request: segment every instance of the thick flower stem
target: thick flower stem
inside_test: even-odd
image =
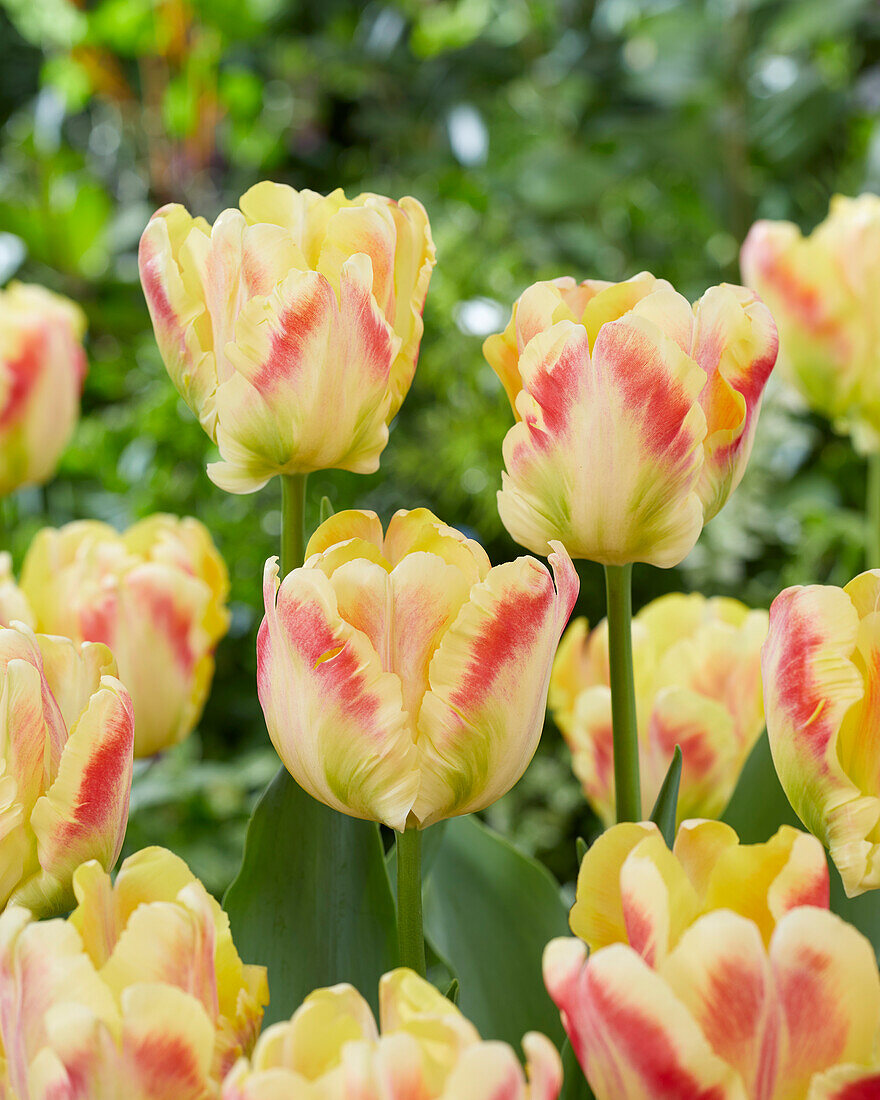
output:
[[[307,474],[281,475],[282,491],[282,518],[280,568],[281,580],[294,569],[298,568],[303,564],[305,547],[304,522],[305,497]]]
[[[633,670],[631,628],[632,611],[631,588],[632,564],[621,566],[605,565],[613,735],[613,744],[617,821],[638,821],[642,818],[641,803],[637,728]]]
[[[866,529],[866,569],[880,569],[880,452],[872,452],[868,457],[866,514],[865,513]]]
[[[408,967],[424,977],[426,973],[426,960],[422,918],[421,845],[421,831],[417,829],[407,829],[397,835],[397,885],[399,961],[401,966]]]

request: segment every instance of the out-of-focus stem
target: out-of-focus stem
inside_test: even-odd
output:
[[[613,746],[617,821],[638,821],[642,818],[641,803],[637,728],[632,655],[631,626],[632,613],[631,582],[632,564],[621,566],[605,566],[613,733]]]
[[[870,569],[880,569],[880,452],[872,452],[868,457],[867,484],[867,495],[865,515],[866,529],[865,547],[866,555],[866,567]]]

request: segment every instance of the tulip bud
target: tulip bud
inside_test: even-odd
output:
[[[834,196],[827,218],[806,238],[793,223],[760,220],[752,227],[742,248],[741,263],[744,280],[766,300],[780,328],[780,368],[812,409],[833,421],[839,430],[851,432],[856,446],[865,451],[880,450],[880,378],[876,369],[880,353],[875,320],[877,295],[880,290],[880,197],[867,193],[855,198]]]
[[[737,600],[690,594],[668,594],[648,604],[633,619],[632,629],[643,817],[649,816],[677,744],[682,748],[683,762],[678,801],[678,818],[719,816],[726,807],[748,755],[764,727],[759,654],[767,632],[767,612],[750,610]],[[585,619],[572,622],[559,647],[550,682],[550,709],[572,752],[573,768],[591,805],[607,827],[615,821],[615,799],[607,620],[589,634]]]
[[[776,358],[776,330],[769,312],[752,293],[738,286],[712,286],[693,307],[667,283],[645,272],[621,284],[590,280],[578,285],[570,277],[534,284],[519,297],[505,332],[487,338],[483,353],[505,386],[517,421],[502,445],[506,467],[497,503],[502,521],[517,543],[543,554],[552,538],[561,541],[573,556],[618,566],[639,560],[667,568],[680,562],[695,544],[702,528],[721,508],[742,477],[752,445],[762,392]]]
[[[276,559],[267,562],[264,578],[265,617],[258,635],[258,691],[271,739],[291,775],[311,796],[351,816],[380,821],[398,830],[481,809],[498,799],[520,778],[535,751],[542,728],[552,657],[577,595],[578,579],[565,549],[557,545],[550,557],[557,585],[544,565],[529,556],[491,568],[483,548],[423,509],[397,512],[385,533],[373,512],[339,512],[319,527],[308,544],[305,565],[289,573],[279,585]]]
[[[153,847],[126,859],[114,884],[96,861],[81,865],[73,877],[78,905],[68,919],[31,923],[23,910],[11,906],[0,919],[0,1049],[6,1053],[6,1066],[0,1073],[0,1096],[5,1085],[17,1100],[171,1100],[204,1100],[215,1095],[226,1071],[253,1047],[268,994],[264,968],[242,965],[232,941],[226,915],[176,855]]]
[[[210,689],[214,668],[214,650],[229,626],[227,569],[206,528],[196,520],[159,514],[136,523],[121,535],[108,525],[94,521],[73,522],[60,529],[45,528],[36,535],[24,560],[21,587],[41,629],[65,634],[78,640],[103,641],[114,652],[122,679],[132,695],[136,724],[135,756],[150,756],[185,739],[197,724]]]
[[[240,209],[225,210],[212,226],[175,204],[158,210],[142,236],[139,258],[141,278],[160,350],[175,386],[219,448],[222,461],[207,468],[213,482],[230,492],[246,493],[258,489],[274,476],[336,467],[362,473],[375,472],[388,437],[388,426],[411,385],[423,327],[422,311],[435,256],[427,216],[421,204],[408,196],[398,202],[368,193],[349,201],[340,189],[327,196],[262,181],[240,198]]]
[[[524,1039],[529,1085],[513,1049],[501,1042],[483,1042],[474,1028],[451,1002],[411,970],[398,969],[382,977],[379,990],[381,1033],[364,998],[350,985],[340,985],[312,992],[288,1022],[272,1026],[259,1038],[250,1064],[243,1058],[228,1075],[222,1090],[222,1100],[302,1100],[334,1097],[373,1100],[410,1097],[430,1100],[556,1100],[562,1086],[562,1068],[559,1055],[549,1040],[539,1033],[529,1033]]]
[[[84,314],[74,303],[39,286],[13,283],[0,292],[0,495],[5,495],[24,485],[42,484],[51,478],[79,417],[80,395],[87,365],[82,343],[86,325]]]
[[[690,1096],[727,1100],[798,1100],[847,1097],[842,1082],[871,1080],[877,1073],[874,1045],[880,1018],[880,979],[872,946],[861,934],[828,911],[828,870],[820,844],[806,834],[785,826],[766,844],[742,846],[733,830],[718,821],[685,821],[670,852],[653,823],[617,824],[599,838],[583,859],[571,924],[580,939],[556,939],[549,944],[544,954],[544,978],[596,1100],[652,1100]]]
[[[880,570],[862,573],[842,589],[831,586],[792,587],[782,592],[771,605],[769,635],[763,651],[763,676],[768,735],[778,776],[788,799],[806,827],[824,843],[838,869],[848,897],[880,887],[880,844],[875,833],[880,817],[880,727],[876,704],[880,691],[880,612]]]
[[[0,725],[0,909],[11,900],[43,916],[66,909],[72,901],[71,877],[82,860],[93,859],[106,869],[113,866],[121,848],[127,821],[132,769],[133,719],[129,695],[115,676],[116,665],[105,645],[76,645],[66,638],[37,635],[21,623],[0,630],[0,694],[4,703]]]

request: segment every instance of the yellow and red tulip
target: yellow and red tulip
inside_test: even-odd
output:
[[[27,600],[15,580],[13,572],[11,555],[5,551],[0,553],[0,626],[8,626],[15,622],[21,622],[33,628],[36,624],[33,612]]]
[[[212,683],[215,647],[229,626],[227,569],[206,528],[195,519],[156,515],[136,523],[122,534],[100,521],[73,522],[60,529],[45,528],[35,536],[23,564],[21,588],[34,614],[39,629],[64,634],[75,639],[104,642],[114,652],[121,677],[132,695],[136,724],[135,756],[150,756],[183,740],[197,724]]]
[[[75,872],[74,885],[79,903],[69,919],[32,923],[24,910],[12,905],[0,919],[0,1048],[5,1054],[5,1083],[17,1100],[213,1100],[227,1070],[253,1047],[268,994],[264,968],[243,966],[232,943],[226,916],[181,860],[163,849],[147,849],[126,860],[114,885],[98,863],[85,863]]]
[[[763,388],[777,356],[776,330],[768,310],[749,290],[725,285],[710,288],[693,307],[668,283],[643,273],[619,285],[566,278],[534,284],[519,297],[505,332],[486,339],[483,353],[506,387],[517,422],[504,440],[505,471],[497,502],[502,521],[516,542],[544,554],[551,539],[561,540],[573,556],[618,566],[639,560],[667,568],[680,562],[695,544],[703,525],[719,511],[742,477],[752,445]]]
[[[42,484],[52,476],[79,417],[81,388],[87,367],[82,341],[86,327],[85,315],[74,303],[39,286],[14,283],[0,293],[0,495],[5,495],[23,485]]]
[[[427,215],[419,202],[407,196],[398,202],[370,193],[348,200],[340,189],[327,196],[262,181],[241,197],[239,209],[224,210],[212,227],[177,204],[161,208],[150,222],[139,245],[141,278],[162,356],[175,386],[219,448],[222,461],[208,466],[212,481],[230,492],[251,492],[274,476],[336,467],[366,474],[375,471],[388,437],[388,426],[411,385],[423,327],[422,310],[435,257]]]
[[[306,547],[306,564],[279,581],[275,558],[267,563],[264,578],[265,618],[258,634],[258,690],[271,739],[291,775],[313,797],[352,816],[380,821],[398,830],[477,810],[497,800],[519,779],[531,759],[540,737],[553,654],[578,592],[578,578],[564,548],[557,545],[550,557],[556,582],[543,564],[527,556],[492,568],[483,548],[423,509],[397,512],[385,533],[373,512],[349,511],[336,514],[319,527]]]
[[[788,222],[760,221],[753,226],[742,248],[741,261],[744,280],[764,297],[780,328],[780,369],[813,409],[830,419],[843,430],[851,432],[858,448],[873,451],[880,447],[880,378],[877,371],[878,345],[876,302],[880,287],[880,196],[864,194],[854,198],[834,196],[827,218],[808,236],[803,236],[797,226]]]
[[[862,573],[843,588],[818,585],[785,589],[773,602],[770,612],[770,630],[762,659],[768,733],[775,766],[784,791],[801,820],[828,848],[849,897],[880,886],[880,843],[876,834],[880,818],[880,663],[880,570]]]
[[[880,1023],[880,980],[872,947],[861,934],[828,911],[828,873],[821,847],[812,837],[785,826],[767,844],[742,846],[728,825],[707,821],[683,823],[671,853],[652,823],[621,824],[604,834],[583,859],[571,928],[584,939],[560,939],[549,943],[544,959],[545,981],[597,1100],[679,1100],[685,1096],[717,1100],[802,1100],[846,1096],[843,1085],[877,1078],[875,1041]]]
[[[529,1033],[522,1042],[528,1061],[526,1077],[513,1050],[504,1043],[482,1041],[473,1025],[431,985],[410,970],[400,969],[384,975],[379,986],[381,1033],[366,1002],[352,986],[341,985],[312,992],[288,1022],[272,1026],[259,1038],[251,1061],[241,1060],[228,1075],[222,1090],[222,1100],[398,1100],[411,1097],[421,1100],[556,1100],[562,1084],[562,1068],[557,1050],[541,1033]]]
[[[41,915],[64,910],[73,901],[72,874],[81,861],[93,859],[110,869],[119,854],[127,821],[132,770],[133,720],[130,696],[115,677],[116,665],[105,645],[77,645],[66,638],[37,635],[21,623],[0,630],[0,696],[3,702],[0,724],[0,908],[11,900]]]
[[[719,816],[729,800],[743,765],[764,726],[760,661],[761,648],[767,633],[767,612],[750,610],[737,600],[692,594],[669,594],[649,603],[633,619],[632,632],[643,816],[648,817],[664,778],[676,744],[682,746],[683,762],[678,804],[679,818]],[[607,826],[615,820],[615,801],[607,620],[589,632],[585,618],[571,623],[560,645],[551,677],[549,699],[551,711],[572,752],[573,768],[592,807]]]

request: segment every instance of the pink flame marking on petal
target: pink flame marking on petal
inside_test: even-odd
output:
[[[568,424],[571,410],[577,401],[580,387],[580,376],[589,366],[589,355],[586,345],[586,334],[582,340],[569,339],[557,361],[553,365],[552,370],[543,369],[537,372],[529,383],[528,389],[541,408],[544,422],[543,431],[538,438],[545,432],[552,436],[563,434]],[[534,417],[526,417],[530,424],[534,421]]]
[[[832,1100],[880,1100],[880,1072],[867,1078],[845,1084],[832,1094]]]
[[[120,812],[120,804],[130,782],[133,739],[133,717],[130,705],[126,702],[107,719],[109,735],[86,763],[79,781],[77,798],[72,817],[63,823],[55,843],[61,849],[77,840],[84,834],[98,831],[115,820],[121,819],[123,829],[127,814]]]
[[[785,910],[806,906],[828,909],[830,905],[830,881],[827,866],[817,870],[816,874],[797,883],[797,886],[789,890],[785,896]]]
[[[645,449],[665,462],[676,463],[684,459],[692,448],[693,439],[682,431],[683,422],[694,404],[677,379],[668,377],[660,348],[639,330],[629,327],[624,320],[607,324],[599,331],[593,358],[603,360],[613,386],[622,396],[624,408],[638,419]]]
[[[812,629],[809,618],[798,611],[796,590],[778,595],[771,608],[770,643],[778,652],[773,678],[781,706],[788,715],[796,730],[800,744],[809,745],[816,758],[824,757],[829,732],[820,715],[826,701],[814,681],[812,665],[815,650],[820,649],[825,639]]]
[[[6,362],[5,366],[10,380],[6,403],[0,414],[0,430],[7,429],[18,420],[30,394],[41,372],[46,349],[45,333],[36,329],[25,333],[23,346],[18,356]]]
[[[545,624],[550,603],[555,592],[550,577],[543,568],[539,588],[526,591],[519,587],[509,591],[497,602],[491,619],[485,622],[479,635],[470,645],[472,655],[462,675],[460,685],[450,694],[450,702],[453,707],[468,711],[475,709],[487,698],[498,678],[520,655],[528,653],[536,644]]]
[[[624,921],[629,945],[641,956],[645,963],[653,969],[656,962],[656,945],[655,927],[648,914],[638,905],[623,898]]]
[[[844,359],[849,353],[849,343],[837,320],[826,312],[824,305],[825,298],[819,289],[804,284],[799,280],[797,272],[789,268],[781,261],[777,261],[771,250],[759,248],[756,252],[756,265],[760,275],[770,283],[799,323],[814,335],[833,344],[838,354]]]
[[[588,966],[587,978],[593,1010],[597,1013],[602,1030],[612,1032],[614,1044],[622,1061],[633,1068],[652,1090],[650,1095],[673,1097],[677,1100],[725,1100],[725,1089],[721,1086],[706,1087],[683,1066],[676,1061],[674,1052],[670,1049],[669,1035],[662,1025],[648,1014],[650,1010],[627,1004],[621,1004],[616,991],[606,991],[601,982],[593,980]]]
[[[827,983],[829,971],[833,971],[834,962],[820,949],[801,944],[796,970],[789,968],[777,976],[780,997],[789,1039],[789,1056],[797,1062],[807,1058],[818,1068],[834,1064],[845,1049],[848,1029],[846,1021],[835,1014],[833,1005],[829,1000]]]
[[[145,1096],[170,1096],[170,1086],[175,1085],[175,1095],[184,1100],[200,1100],[203,1095],[204,1081],[194,1050],[181,1037],[152,1034],[139,1037],[128,1051],[135,1068],[135,1080]]]
[[[252,382],[258,393],[274,389],[297,378],[309,365],[306,361],[310,349],[309,344],[320,327],[330,322],[331,312],[338,309],[332,288],[323,277],[311,274],[303,281],[309,286],[300,288],[293,299],[283,307],[271,332],[269,354],[254,375]],[[320,370],[323,364],[315,364],[315,369]]]
[[[193,624],[188,610],[180,606],[175,600],[172,592],[159,589],[151,585],[142,585],[139,595],[146,604],[150,620],[167,641],[184,675],[190,675],[196,662],[196,655],[190,641],[190,636]]]

